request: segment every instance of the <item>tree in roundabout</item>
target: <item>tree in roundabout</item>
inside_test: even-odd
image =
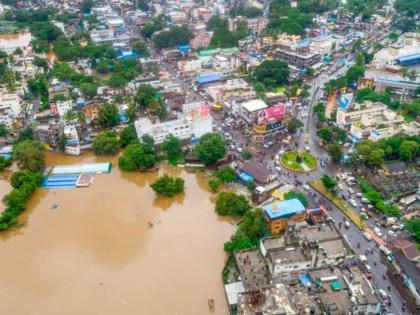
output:
[[[302,151],[304,152],[296,151],[290,151],[285,153],[280,157],[280,161],[283,167],[291,171],[298,172],[307,172],[312,171],[317,168],[318,164],[317,159],[313,155],[308,152]]]

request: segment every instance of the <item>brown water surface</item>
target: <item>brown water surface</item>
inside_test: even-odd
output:
[[[213,211],[213,205],[202,174],[190,174],[180,169],[165,169],[165,172],[182,176],[186,182],[186,193],[172,199],[156,199],[149,185],[159,174],[121,173],[115,166],[110,174],[96,175],[91,188],[69,189],[38,189],[30,200],[28,209],[20,219],[25,224],[0,235],[0,314],[20,315],[85,314],[117,315],[134,314],[173,314],[188,315],[209,314],[208,299],[214,298],[216,310],[211,314],[227,314],[227,310],[221,277],[224,259],[223,244],[233,232],[234,228],[231,224],[218,218]],[[47,165],[101,161],[116,161],[112,158],[96,158],[90,154],[79,157],[71,157],[48,153]],[[4,195],[11,187],[0,180],[0,196]],[[50,209],[54,204],[61,206],[58,210]]]

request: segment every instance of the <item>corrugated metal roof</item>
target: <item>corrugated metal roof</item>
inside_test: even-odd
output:
[[[406,55],[408,56],[402,56],[395,59],[399,61],[400,62],[404,62],[413,60],[418,59],[420,59],[420,53],[416,53],[418,54]]]
[[[292,199],[288,200],[280,201],[275,201],[267,205],[263,206],[264,211],[270,219],[286,218],[305,211],[305,208],[301,202],[297,199]]]

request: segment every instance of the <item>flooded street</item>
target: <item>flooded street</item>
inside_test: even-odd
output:
[[[89,154],[79,157],[73,157],[47,153],[47,165],[87,162],[113,162],[113,171],[109,174],[96,175],[91,188],[67,189],[38,189],[30,200],[28,209],[20,219],[25,225],[0,234],[0,314],[26,315],[39,314],[47,315],[58,314],[120,314],[178,314],[182,315],[215,314],[228,314],[221,277],[224,260],[223,244],[234,231],[234,226],[215,215],[203,173],[191,174],[179,169],[171,169],[166,172],[182,176],[186,183],[186,193],[171,199],[157,199],[148,185],[157,177],[158,173],[120,173],[114,158],[97,158]],[[2,179],[0,186],[2,196],[11,189]],[[208,298],[215,299],[215,312],[211,313],[208,308]],[[55,204],[59,204],[59,209],[50,209]]]

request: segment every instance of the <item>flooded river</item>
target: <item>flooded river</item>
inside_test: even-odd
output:
[[[120,315],[131,314],[142,315],[165,314],[194,315],[209,314],[228,314],[221,277],[224,260],[223,244],[235,230],[230,223],[219,218],[214,213],[211,195],[207,190],[206,181],[202,174],[190,174],[178,169],[167,169],[166,171],[183,177],[186,182],[186,193],[172,199],[157,199],[149,186],[159,174],[121,173],[113,158],[97,158],[89,154],[79,157],[73,157],[47,153],[47,165],[53,165],[84,162],[99,162],[112,161],[114,166],[111,174],[96,175],[91,188],[69,189],[38,189],[30,200],[28,209],[20,219],[25,224],[0,235],[0,314],[21,315],[83,314]],[[0,184],[1,197],[11,188],[2,180]],[[208,301],[211,297],[215,300],[215,311],[211,313],[208,308]],[[59,205],[59,209],[50,208],[55,204]]]

